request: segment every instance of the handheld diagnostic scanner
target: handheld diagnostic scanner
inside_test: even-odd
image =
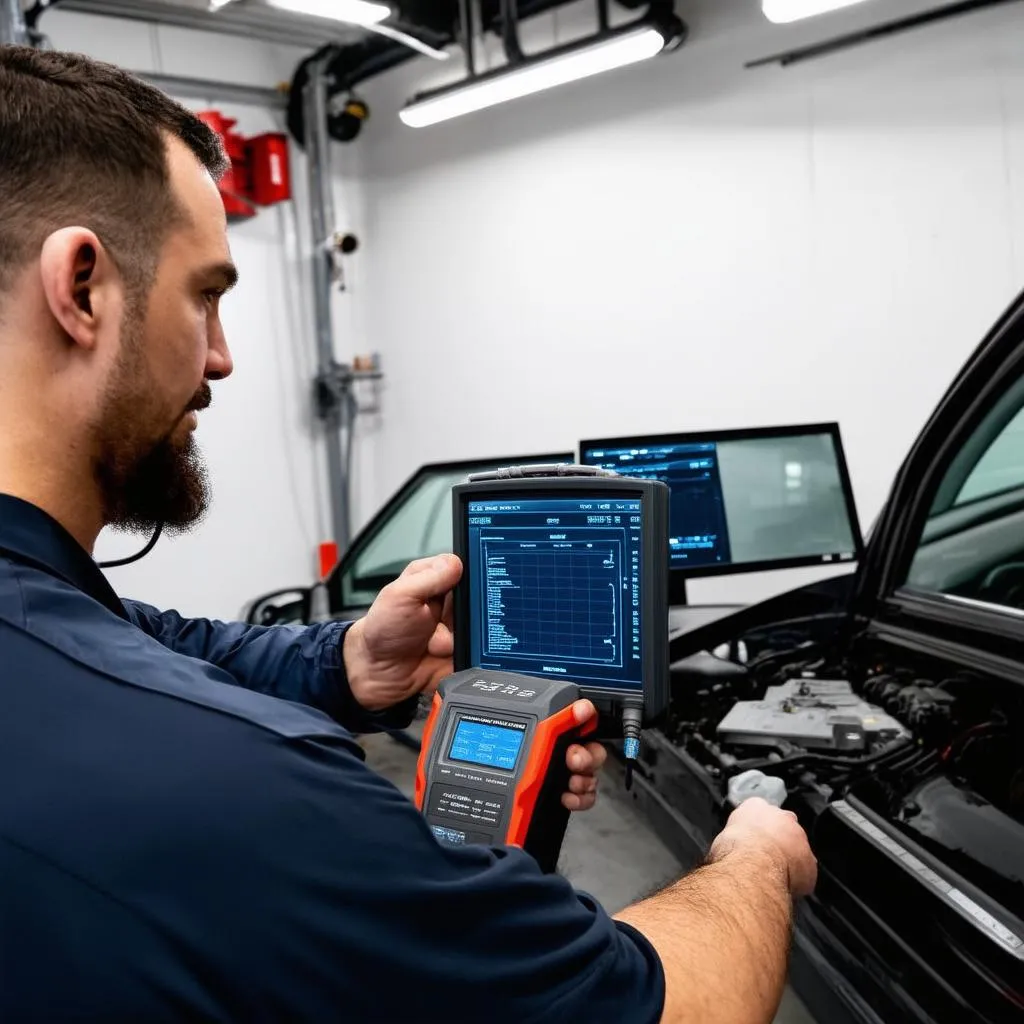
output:
[[[569,814],[560,802],[567,783],[566,748],[598,725],[592,719],[582,731],[574,719],[572,704],[583,696],[599,707],[603,738],[623,738],[628,773],[638,753],[642,722],[658,717],[668,703],[667,626],[668,487],[658,481],[631,479],[584,466],[514,468],[478,475],[453,489],[454,549],[463,562],[463,576],[454,594],[455,674],[440,683],[425,730],[416,778],[416,802],[441,842],[522,845],[546,871],[554,871]]]

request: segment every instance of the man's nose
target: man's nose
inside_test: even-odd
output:
[[[218,323],[211,335],[206,365],[205,377],[210,380],[220,380],[229,376],[233,370],[233,360],[222,329]]]

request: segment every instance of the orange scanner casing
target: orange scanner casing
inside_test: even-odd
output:
[[[580,698],[578,686],[570,682],[473,668],[448,677],[439,685],[423,734],[415,784],[415,802],[441,843],[452,846],[476,843],[519,846],[536,858],[544,871],[555,871],[569,815],[561,802],[570,774],[565,755],[569,746],[597,730],[596,716],[580,726],[576,721],[572,705]]]

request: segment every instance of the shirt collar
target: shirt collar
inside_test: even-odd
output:
[[[102,604],[121,618],[128,618],[124,607],[95,562],[74,538],[54,519],[36,506],[12,496],[0,494],[0,552],[17,561],[29,564],[74,586]]]

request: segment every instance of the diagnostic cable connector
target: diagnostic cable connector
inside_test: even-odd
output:
[[[625,787],[627,791],[631,788],[633,767],[639,757],[642,726],[643,709],[642,705],[628,702],[623,705],[622,718],[622,724],[624,740],[623,750],[625,759]]]

